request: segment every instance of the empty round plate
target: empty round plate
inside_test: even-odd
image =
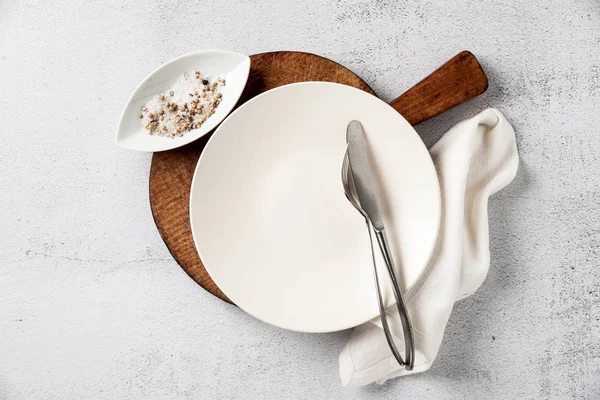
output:
[[[345,85],[323,82],[305,82],[280,87],[261,94],[240,107],[223,122],[208,142],[198,162],[191,187],[190,214],[192,232],[200,257],[213,280],[232,301],[248,313],[266,322],[287,329],[308,332],[327,332],[345,329],[361,324],[378,315],[378,311],[368,236],[364,219],[346,199],[341,181],[341,167],[346,145],[346,127],[351,120],[360,120],[365,129],[387,233],[403,290],[414,284],[427,264],[437,237],[440,220],[440,192],[437,174],[427,149],[414,129],[401,115],[385,102],[365,92]],[[379,268],[384,272],[385,265],[376,244]],[[387,300],[393,299],[387,284]]]

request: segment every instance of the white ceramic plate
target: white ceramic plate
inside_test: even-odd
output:
[[[329,332],[353,327],[378,315],[370,249],[364,220],[345,198],[340,176],[347,124],[354,119],[360,120],[365,128],[380,191],[384,221],[404,290],[414,284],[426,265],[436,240],[440,221],[440,191],[436,172],[426,147],[410,124],[390,106],[376,97],[349,86],[322,82],[309,82],[283,86],[259,95],[239,108],[224,121],[209,141],[199,160],[191,187],[190,210],[191,226],[196,246],[209,274],[224,293],[243,310],[268,323],[291,330],[310,332]],[[384,263],[380,256],[379,264],[383,269]]]
[[[237,102],[243,91],[248,78],[250,66],[250,58],[246,55],[228,51],[208,50],[188,54],[174,59],[164,64],[142,81],[134,91],[127,103],[122,113],[117,130],[116,143],[123,147],[135,150],[152,152],[168,150],[185,145],[201,137],[216,127],[231,111]],[[149,135],[138,117],[141,107],[157,94],[166,92],[185,72],[200,70],[204,75],[214,78],[220,77],[226,79],[226,84],[220,91],[223,95],[222,100],[212,116],[199,128],[186,132],[183,137],[169,138],[165,136]]]

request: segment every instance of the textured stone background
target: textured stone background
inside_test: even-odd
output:
[[[388,399],[577,398],[600,399],[600,207],[600,4],[597,0],[529,2],[501,0],[440,2],[313,0],[301,2],[234,1],[168,2],[0,2],[0,315],[0,399]],[[132,90],[147,73],[172,57],[202,48],[220,48],[252,53],[284,49],[311,51],[331,58],[357,71],[387,101],[394,98],[460,50],[469,49],[478,56],[490,78],[490,90],[479,98],[416,128],[429,146],[455,123],[489,106],[500,108],[514,125],[522,160],[516,181],[490,201],[492,266],[487,280],[476,294],[456,305],[438,360],[428,373],[358,390],[340,387],[336,361],[349,333],[310,335],[277,330],[210,296],[192,282],[173,261],[155,229],[148,204],[148,169],[151,156],[116,148],[113,138],[120,111]]]

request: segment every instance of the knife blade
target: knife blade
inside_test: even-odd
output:
[[[346,139],[348,150],[348,155],[355,188],[361,207],[368,217],[372,225],[376,231],[382,231],[384,228],[383,219],[380,211],[375,183],[371,166],[369,161],[368,150],[365,133],[361,123],[357,120],[353,120],[347,125]]]

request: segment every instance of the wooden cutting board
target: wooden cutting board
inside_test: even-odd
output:
[[[160,234],[174,258],[191,278],[209,292],[226,301],[231,302],[211,279],[197,253],[192,236],[189,218],[189,197],[192,178],[197,161],[210,135],[206,136],[184,147],[164,152],[154,153],[150,171],[150,202],[153,216]],[[442,113],[484,92],[488,85],[487,78],[473,54],[464,50],[454,57],[390,104],[413,125],[417,124]],[[257,53],[251,57],[251,69],[247,85],[237,107],[258,94],[276,87],[296,82],[309,81],[329,81],[353,86],[374,95],[373,91],[362,79],[345,67],[328,59],[310,53],[286,52]]]

